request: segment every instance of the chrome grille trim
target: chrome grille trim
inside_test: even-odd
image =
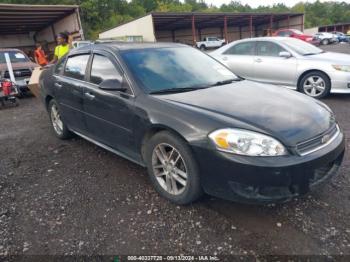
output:
[[[298,148],[299,147],[302,145],[314,140],[322,139],[322,137],[328,134],[331,134],[334,129],[331,130],[325,134],[322,135],[304,142],[298,144],[296,148],[300,156],[304,156],[310,154],[319,150],[327,146],[333,142],[340,134],[340,129],[338,125],[336,125],[335,128],[335,132],[326,143],[320,144],[319,144],[313,148],[303,151]]]

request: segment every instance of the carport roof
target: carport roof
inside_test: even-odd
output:
[[[298,16],[305,15],[302,13],[290,13],[292,12],[284,13],[246,13],[224,12],[216,13],[188,12],[175,13],[167,12],[169,13],[161,12],[152,12],[153,21],[156,30],[173,30],[188,27],[191,23],[193,15],[195,18],[196,28],[205,28],[209,27],[222,26],[224,22],[225,16],[227,19],[227,25],[244,26],[248,25],[252,16],[253,25],[258,25],[262,23],[268,23],[273,16],[273,21],[278,21]]]
[[[27,33],[32,31],[36,32],[41,30],[68,15],[73,13],[80,6],[74,5],[32,5],[10,4],[0,4],[0,34],[16,34]]]

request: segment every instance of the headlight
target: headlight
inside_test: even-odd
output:
[[[333,65],[333,68],[339,71],[350,72],[350,65]]]
[[[248,156],[277,156],[286,155],[287,152],[284,146],[274,138],[258,133],[250,131],[239,129],[220,129],[210,134],[209,137],[215,144],[218,150],[231,153]]]

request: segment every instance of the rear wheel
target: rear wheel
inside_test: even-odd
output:
[[[52,126],[56,136],[61,139],[66,139],[70,138],[72,134],[68,129],[66,125],[63,120],[62,120],[60,111],[58,105],[56,101],[52,99],[49,103],[48,108],[50,118]]]
[[[188,204],[198,199],[202,194],[202,189],[200,183],[199,172],[197,164],[189,147],[182,139],[171,133],[166,131],[163,131],[153,136],[148,142],[146,146],[146,155],[145,159],[147,164],[149,176],[157,192],[165,198],[177,204]]]
[[[307,74],[300,80],[299,87],[299,91],[300,91],[307,95],[317,99],[325,97],[330,93],[331,88],[331,84],[330,80],[327,75],[321,72],[315,71]]]
[[[329,40],[327,39],[323,39],[321,43],[323,44],[321,45],[328,45],[329,44]]]

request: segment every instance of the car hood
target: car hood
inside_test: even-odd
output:
[[[237,121],[232,121],[232,126],[223,126],[222,128],[238,127],[233,123],[243,122],[277,138],[288,146],[294,146],[299,142],[304,141],[322,133],[330,128],[334,122],[333,114],[320,102],[305,95],[283,88],[245,80],[228,85],[182,93],[162,95],[155,96],[162,100],[188,108],[192,108],[205,114],[207,112],[216,114],[218,118],[225,117]]]
[[[343,65],[350,65],[350,55],[341,53],[329,52],[325,52],[315,55],[307,56],[307,59],[315,60],[326,61],[331,63],[335,63],[333,62]]]

